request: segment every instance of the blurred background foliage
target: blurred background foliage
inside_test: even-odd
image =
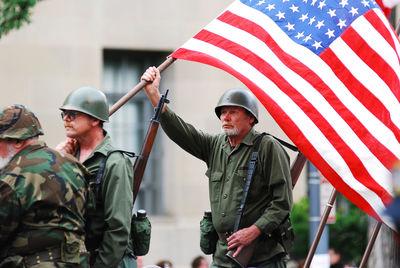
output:
[[[360,263],[366,247],[367,241],[367,214],[353,204],[340,194],[338,194],[336,202],[336,222],[333,224],[328,224],[329,232],[329,247],[338,251],[341,255],[344,262],[353,265],[357,265]],[[295,203],[291,214],[291,218],[295,235],[296,236],[294,245],[290,253],[291,258],[295,260],[305,259],[308,253],[310,241],[309,240],[309,201],[307,197],[303,197],[299,202]]]
[[[37,2],[42,0],[0,0],[0,38],[2,37],[10,31],[14,29],[18,29],[25,23],[30,23],[30,12],[31,8],[35,6]]]

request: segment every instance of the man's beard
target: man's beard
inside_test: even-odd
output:
[[[237,136],[239,134],[239,130],[235,127],[233,129],[229,129],[221,128],[222,133],[226,134],[228,137]]]
[[[8,143],[9,154],[5,157],[1,157],[0,155],[0,170],[1,170],[8,165],[8,164],[11,160],[16,154],[16,152],[13,147],[9,144]]]

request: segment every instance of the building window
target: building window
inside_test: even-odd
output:
[[[108,99],[110,107],[115,103],[140,81],[140,77],[145,70],[150,66],[157,66],[163,62],[169,54],[168,52],[113,50],[107,49],[103,51],[103,89]],[[114,144],[117,148],[134,152],[139,155],[152,115],[154,111],[143,90],[138,93],[128,102],[112,115],[109,122],[105,124],[105,128],[110,135]],[[140,188],[139,193],[136,199],[134,209],[146,209],[149,214],[158,215],[163,213],[162,201],[163,189],[162,184],[163,180],[162,175],[162,147],[157,134],[146,168]]]

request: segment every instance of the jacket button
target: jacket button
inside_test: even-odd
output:
[[[225,195],[224,193],[223,198],[226,199],[228,195],[226,193]]]

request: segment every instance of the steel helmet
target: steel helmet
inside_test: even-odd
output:
[[[258,124],[258,111],[257,100],[255,96],[248,90],[240,88],[234,88],[225,92],[221,97],[216,107],[215,108],[215,112],[218,118],[220,118],[221,112],[221,108],[224,106],[237,106],[243,108],[252,114],[255,118],[254,124]]]
[[[11,106],[6,107],[0,110],[0,139],[9,139],[24,140],[35,137],[39,135],[43,135],[43,131],[41,127],[40,123],[38,119],[31,110],[22,105],[16,104]]]
[[[104,122],[108,120],[109,116],[108,103],[105,94],[101,91],[97,89],[90,87],[80,87],[69,94],[65,100],[60,110],[69,110],[78,111],[89,115]]]

